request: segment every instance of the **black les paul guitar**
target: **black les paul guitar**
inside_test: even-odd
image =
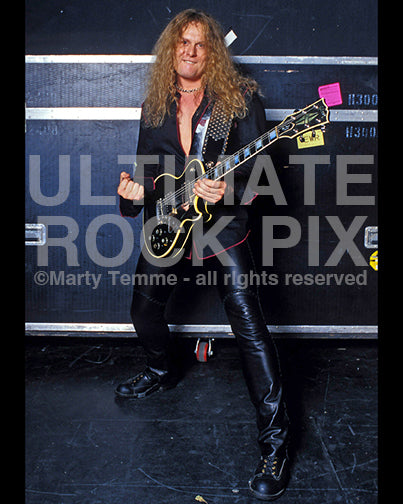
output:
[[[155,258],[174,257],[181,252],[189,237],[192,229],[196,221],[202,218],[208,221],[212,216],[208,209],[208,203],[194,194],[193,189],[196,182],[204,177],[213,180],[222,179],[225,175],[233,170],[280,138],[293,138],[306,132],[329,123],[329,110],[323,98],[314,103],[288,116],[279,124],[235,153],[229,156],[214,166],[206,167],[199,159],[193,159],[187,164],[180,178],[169,174],[163,174],[155,179],[156,189],[156,195],[164,188],[173,188],[147,207],[147,215],[144,219],[143,226],[143,233],[144,243],[149,253]]]

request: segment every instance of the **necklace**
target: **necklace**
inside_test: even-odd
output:
[[[201,88],[201,87],[190,89],[186,89],[182,88],[176,83],[175,82],[175,86],[178,91],[186,93],[192,93],[200,90]]]

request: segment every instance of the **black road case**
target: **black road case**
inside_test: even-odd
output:
[[[259,196],[251,205],[252,243],[256,258],[263,310],[273,334],[303,337],[377,337],[378,230],[377,225],[377,108],[378,102],[376,36],[376,2],[325,2],[315,5],[256,1],[245,6],[242,0],[222,3],[202,2],[204,8],[237,36],[231,47],[237,63],[261,85],[269,130],[287,115],[317,100],[321,92],[335,91],[327,97],[331,111],[323,142],[309,134],[305,139],[279,140],[269,152],[275,171],[270,173],[281,192]],[[106,16],[107,2],[98,2],[95,15],[90,3],[71,1],[68,8],[58,11],[53,2],[27,3],[26,109],[26,332],[34,333],[134,335],[129,316],[134,269],[140,250],[141,219],[127,220],[119,215],[116,191],[120,171],[130,169],[136,147],[140,110],[151,60],[151,48],[163,27],[178,12],[187,6],[185,1],[172,4],[155,0],[134,9],[117,0],[113,17]],[[194,289],[186,281],[179,284],[167,314],[173,329],[186,335],[231,336],[231,331],[211,281]]]

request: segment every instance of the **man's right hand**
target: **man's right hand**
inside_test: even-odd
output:
[[[144,186],[132,180],[129,174],[125,172],[121,172],[120,177],[120,181],[119,185],[117,189],[117,193],[125,199],[138,201],[144,198]]]

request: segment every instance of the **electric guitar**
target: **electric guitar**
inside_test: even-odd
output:
[[[323,98],[310,105],[289,115],[279,124],[236,152],[213,166],[209,165],[205,166],[201,160],[193,159],[187,164],[181,176],[177,177],[170,174],[163,174],[155,179],[156,195],[154,202],[147,207],[147,217],[143,212],[143,235],[144,243],[149,254],[155,258],[174,257],[181,252],[189,237],[195,222],[203,218],[207,223],[212,216],[208,209],[208,203],[194,194],[193,189],[197,181],[203,178],[218,180],[257,154],[280,138],[293,138],[315,128],[322,127],[329,122],[329,110]]]

